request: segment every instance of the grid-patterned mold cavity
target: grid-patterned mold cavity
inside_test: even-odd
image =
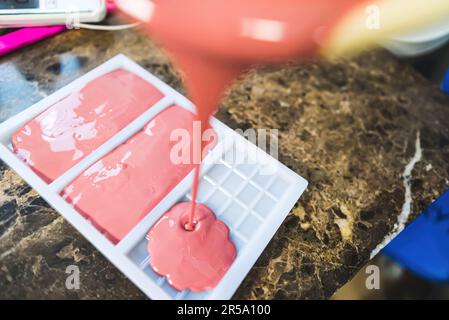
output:
[[[227,225],[230,231],[230,237],[236,246],[238,255],[242,253],[251,239],[258,231],[269,215],[287,190],[289,184],[282,177],[275,172],[267,173],[266,169],[260,164],[251,162],[247,157],[239,163],[230,163],[233,161],[226,161],[227,157],[223,156],[218,163],[214,164],[206,174],[202,176],[198,192],[197,201],[206,205]],[[144,237],[128,254],[128,258],[136,264],[146,275],[154,280],[172,299],[203,299],[208,297],[209,291],[197,293],[186,290],[181,292],[173,288],[164,277],[157,275],[151,268],[149,264],[150,258],[147,251],[148,238]],[[179,201],[190,201],[192,194],[188,193]]]

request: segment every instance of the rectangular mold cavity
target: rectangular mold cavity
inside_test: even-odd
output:
[[[216,119],[210,121],[219,138],[217,146],[205,157],[201,170],[201,183],[197,201],[208,205],[230,229],[230,235],[238,251],[237,258],[214,290],[195,293],[187,291],[179,292],[170,286],[166,280],[153,272],[149,265],[150,258],[147,253],[147,232],[156,221],[177,202],[190,200],[190,190],[193,179],[193,171],[182,181],[115,246],[60,196],[59,192],[75,178],[91,165],[143,128],[155,115],[171,105],[176,104],[194,112],[194,105],[179,93],[123,55],[118,55],[51,95],[0,125],[0,158],[18,174],[105,256],[146,294],[153,299],[230,299],[298,199],[307,187],[307,182],[302,178]],[[12,152],[10,146],[11,136],[27,122],[72,91],[101,75],[119,68],[133,72],[152,84],[164,94],[164,98],[89,155],[49,185],[40,178]]]
[[[99,147],[164,98],[164,94],[150,82],[130,71],[120,68],[92,80],[64,96],[54,104],[49,107],[15,133],[11,142],[14,146],[21,158],[31,158],[30,165],[37,174],[50,183],[58,178],[65,172]],[[136,94],[142,95],[136,100]],[[112,96],[114,92],[120,95]]]

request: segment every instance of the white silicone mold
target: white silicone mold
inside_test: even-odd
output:
[[[0,125],[0,158],[23,178],[56,210],[62,215],[84,236],[151,299],[227,299],[231,297],[307,186],[305,180],[216,119],[212,119],[211,123],[220,138],[218,144],[204,159],[201,172],[201,183],[197,201],[204,203],[212,209],[220,219],[228,225],[231,237],[237,248],[238,254],[236,259],[217,287],[212,290],[199,293],[184,291],[180,292],[171,287],[164,278],[154,273],[148,264],[147,241],[146,235],[150,227],[171,207],[178,202],[190,199],[190,190],[193,179],[193,171],[179,184],[142,220],[117,245],[113,244],[60,196],[60,191],[87,168],[144,127],[155,115],[172,104],[176,104],[194,112],[194,106],[189,100],[138,65],[123,55],[118,55],[85,75]],[[131,71],[151,83],[164,93],[165,97],[117,134],[49,185],[41,179],[11,151],[11,136],[27,122],[69,93],[101,75],[119,68]]]

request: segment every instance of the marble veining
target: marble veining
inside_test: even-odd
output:
[[[412,209],[412,188],[411,184],[412,174],[413,170],[417,163],[421,161],[423,153],[422,151],[420,139],[420,134],[419,130],[416,137],[415,148],[415,153],[413,157],[410,161],[406,166],[402,177],[405,190],[404,201],[401,212],[398,217],[397,222],[394,226],[392,232],[388,234],[380,244],[372,251],[370,255],[370,260],[376,255],[392,240],[401,232],[403,231],[409,219]]]

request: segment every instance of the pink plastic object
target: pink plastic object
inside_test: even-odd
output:
[[[62,32],[66,30],[66,26],[52,26],[50,27],[33,27],[20,29],[0,37],[0,56],[5,55],[11,52],[19,49],[23,47],[37,42],[41,40],[52,36]]]

